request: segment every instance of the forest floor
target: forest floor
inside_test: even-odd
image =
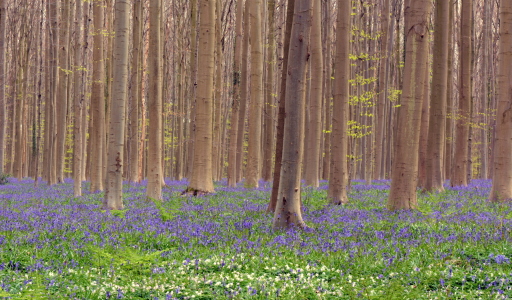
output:
[[[216,193],[199,197],[182,197],[178,195],[188,186],[186,181],[167,181],[162,204],[145,201],[145,183],[125,186],[125,211],[107,212],[101,210],[102,193],[85,193],[84,197],[74,198],[72,182],[53,186],[42,185],[34,187],[33,181],[10,179],[10,183],[0,186],[0,299],[480,299],[503,299],[512,297],[512,204],[493,204],[486,201],[490,186],[490,181],[475,180],[466,188],[448,188],[444,193],[419,195],[419,211],[390,212],[385,209],[390,181],[377,181],[370,185],[354,180],[349,204],[342,206],[327,206],[325,181],[320,188],[303,187],[304,218],[311,230],[271,231],[272,216],[265,212],[270,193],[270,183],[261,182],[258,189],[228,188],[225,182],[216,182]]]

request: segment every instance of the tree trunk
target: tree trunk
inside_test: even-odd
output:
[[[392,210],[409,209],[417,209],[417,201],[418,157],[420,122],[425,80],[425,70],[428,52],[428,23],[430,19],[431,1],[427,0],[407,0],[405,6],[405,30],[406,38],[405,61],[403,83],[403,91],[399,109],[395,142],[395,150],[392,168],[392,179],[388,203],[388,209]]]
[[[273,220],[273,229],[281,229],[295,227],[303,228],[307,226],[302,219],[301,204],[301,174],[303,146],[300,134],[302,132],[297,129],[302,127],[305,104],[306,72],[307,62],[309,58],[308,48],[310,32],[311,12],[310,0],[297,0],[295,3],[293,21],[290,37],[290,44],[288,69],[286,85],[286,108],[285,106],[286,115],[284,127],[283,153],[278,198]]]
[[[195,195],[199,195],[207,193],[214,192],[212,168],[213,110],[213,83],[214,67],[215,45],[215,0],[200,0],[199,42],[198,47],[198,65],[202,67],[198,71],[197,101],[196,104],[196,136],[194,158],[191,181],[185,192]]]
[[[65,144],[67,129],[66,123],[67,105],[68,96],[67,96],[69,72],[68,56],[69,48],[69,12],[70,0],[61,0],[61,19],[59,27],[60,30],[58,58],[59,63],[58,74],[59,78],[57,92],[57,125],[56,140],[57,144],[56,153],[56,165],[57,183],[64,183],[65,151]]]
[[[212,154],[213,154],[212,171],[214,180],[220,180],[220,174],[222,155],[221,135],[222,133],[221,129],[222,115],[222,89],[224,84],[222,75],[223,61],[223,50],[221,36],[222,36],[221,31],[222,26],[220,17],[215,20],[216,39],[215,43],[215,63],[214,88],[215,94],[213,99],[214,103],[214,116]],[[221,1],[216,1],[216,15],[220,16],[222,15],[221,8]]]
[[[440,192],[444,191],[443,182],[443,170],[446,123],[446,103],[448,76],[448,44],[449,40],[448,33],[449,21],[450,1],[442,0],[436,0],[435,9],[436,9],[435,16],[434,44],[432,89],[430,103],[431,108],[428,135],[428,140],[426,166],[426,180],[424,189],[429,192]]]
[[[452,163],[453,157],[453,131],[454,117],[453,119],[454,109],[453,84],[453,73],[454,41],[453,35],[454,21],[454,0],[449,0],[449,12],[448,35],[448,61],[446,101],[447,105],[446,113],[447,117],[446,123],[444,163],[444,180],[451,178]]]
[[[266,211],[274,213],[277,205],[280,182],[280,177],[282,164],[283,146],[284,138],[286,94],[288,71],[288,62],[290,43],[290,39],[294,15],[295,0],[288,3],[286,15],[286,20],[283,51],[283,67],[281,77],[278,116],[278,122],[276,130],[275,164],[274,166],[273,181],[271,197]]]
[[[198,58],[197,33],[197,4],[199,0],[193,0],[190,2],[191,6],[191,10],[190,21],[191,25],[190,68],[190,79],[191,81],[189,99],[189,131],[188,129],[189,134],[187,152],[187,178],[191,178],[192,175],[196,134],[196,121],[195,111],[197,87]]]
[[[241,96],[239,112],[238,130],[237,141],[237,159],[236,163],[237,173],[237,182],[241,181],[243,177],[244,144],[245,136],[245,130],[247,110],[248,94],[248,75],[249,67],[248,69],[249,46],[249,7],[248,3],[246,3],[244,15],[244,34],[242,56],[241,85]]]
[[[389,0],[383,0],[383,8],[381,16],[381,42],[380,55],[381,55],[379,68],[378,83],[378,89],[377,118],[375,132],[376,132],[375,141],[375,168],[374,179],[383,179],[384,177],[383,167],[384,151],[385,114],[385,110],[387,99],[388,81],[387,83],[388,65],[388,47],[389,13],[390,10],[389,5]]]
[[[243,35],[242,28],[243,30],[243,14],[244,8],[242,0],[237,1],[236,26],[236,34],[234,56],[233,79],[233,97],[230,130],[228,161],[228,187],[235,187],[237,182],[237,140],[239,134],[244,134],[238,131],[239,127],[239,116],[240,112],[241,90],[241,71]]]
[[[139,167],[139,120],[140,114],[139,105],[142,100],[141,87],[141,52],[140,50],[142,46],[142,0],[135,0],[133,3],[133,19],[132,24],[133,28],[132,35],[132,55],[131,66],[132,70],[131,75],[131,85],[129,117],[128,138],[128,147],[129,163],[127,164],[128,172],[128,180],[134,182],[138,180]]]
[[[311,38],[311,88],[309,108],[310,122],[308,122],[309,137],[306,143],[308,144],[307,156],[305,160],[305,176],[306,184],[315,187],[319,186],[320,151],[322,132],[322,115],[323,79],[323,69],[322,36],[321,32],[322,18],[321,4],[320,1],[314,1],[312,11],[313,15],[312,19]]]
[[[127,96],[128,70],[129,38],[130,0],[115,0],[115,22],[114,26],[115,34],[114,46],[113,77],[112,90],[113,92],[111,106],[115,108],[110,110],[110,121],[109,140],[107,155],[107,172],[105,196],[103,200],[103,209],[111,209],[118,210],[123,209],[122,189],[123,179],[124,156],[125,126],[125,108]]]
[[[74,196],[79,198],[82,194],[82,167],[83,153],[82,132],[80,132],[86,128],[82,128],[82,113],[84,98],[82,80],[83,76],[82,65],[83,61],[82,56],[82,43],[86,42],[82,39],[82,21],[83,17],[82,12],[82,6],[84,5],[81,1],[77,1],[76,4],[75,31],[76,36],[75,37],[74,78],[74,99],[73,103],[74,113],[74,121],[73,134],[74,138],[73,145],[73,169],[74,191]]]
[[[57,182],[56,175],[55,155],[56,151],[55,144],[55,116],[56,94],[56,89],[58,85],[58,64],[57,45],[59,44],[58,13],[60,0],[53,0],[52,2],[48,2],[48,9],[50,28],[50,33],[48,41],[48,55],[49,59],[48,66],[49,73],[48,80],[48,88],[45,118],[45,148],[46,160],[44,164],[46,171],[46,178],[49,185],[53,185]]]
[[[149,134],[148,143],[148,171],[147,178],[148,176],[147,196],[149,199],[162,200],[162,133],[162,76],[163,72],[162,67],[161,27],[162,0],[150,0],[150,16],[149,47],[152,52],[148,59],[149,91],[148,97],[149,125],[148,130]]]
[[[92,192],[104,189],[103,154],[105,150],[105,101],[104,88],[105,78],[103,44],[104,16],[104,3],[96,0],[93,4],[93,20],[94,24],[93,47],[93,63],[92,86],[91,104],[90,108],[91,114],[91,139],[90,143],[91,149],[90,153],[91,157],[90,161],[91,165],[90,169],[91,179],[91,183],[90,188]]]
[[[332,133],[331,171],[329,183],[328,196],[331,203],[337,205],[344,204],[348,202],[347,192],[348,176],[347,153],[348,155],[348,138],[347,127],[349,115],[349,95],[350,63],[349,57],[350,51],[350,39],[351,25],[350,23],[351,7],[349,0],[338,0],[338,10],[336,40],[335,85],[335,89],[333,105],[333,115],[332,122],[333,126]]]
[[[473,0],[462,0],[461,19],[461,27],[460,36],[461,40],[459,68],[459,102],[458,111],[456,115],[456,122],[454,160],[453,162],[451,183],[452,187],[457,186],[467,186],[468,182],[468,162],[471,155],[468,150],[469,142],[469,128],[471,120],[471,90],[472,40],[472,12]]]
[[[323,41],[324,49],[324,75],[323,73],[325,89],[324,87],[323,112],[323,140],[324,142],[323,147],[322,170],[322,179],[329,179],[331,160],[331,146],[332,120],[331,105],[333,97],[332,92],[332,66],[331,45],[332,41],[331,32],[331,6],[330,4],[331,0],[323,1],[324,27],[324,37]]]
[[[429,126],[430,104],[429,89],[430,83],[428,79],[430,76],[429,63],[427,58],[427,62],[425,68],[425,78],[426,78],[424,87],[423,96],[422,109],[421,114],[420,137],[419,142],[418,165],[418,187],[422,188],[425,187],[427,174],[426,175],[427,153],[428,132]]]
[[[263,54],[261,28],[261,0],[252,0],[248,2],[250,23],[251,61],[250,87],[249,120],[248,149],[247,164],[247,168],[245,186],[251,188],[258,187],[258,183],[260,176],[259,167],[261,159],[260,151],[261,143],[261,114],[263,91],[262,87],[263,79]]]
[[[268,40],[267,63],[265,86],[265,107],[264,105],[265,135],[262,174],[263,180],[268,181],[272,180],[272,157],[274,153],[274,134],[275,124],[274,120],[275,102],[274,79],[276,61],[275,22],[274,23],[276,0],[268,0]]]
[[[496,118],[496,137],[495,135],[493,182],[489,200],[493,202],[509,201],[512,200],[512,110],[512,84],[510,80],[512,73],[511,65],[512,65],[512,0],[500,0],[500,42],[499,53],[498,76],[498,106]]]
[[[0,0],[0,175],[5,173],[4,169],[5,159],[5,150],[6,120],[6,107],[5,88],[6,82],[5,78],[6,72],[6,47],[7,49],[6,36],[7,4],[7,0]]]

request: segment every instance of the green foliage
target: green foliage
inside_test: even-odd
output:
[[[365,136],[369,135],[373,132],[371,130],[372,126],[370,125],[364,125],[359,123],[359,122],[352,120],[351,120],[347,122],[348,128],[348,132],[349,136],[356,138],[361,138]]]
[[[145,253],[146,252],[139,252],[132,248],[128,248],[116,249],[111,252],[99,247],[90,245],[88,249],[91,254],[91,263],[97,267],[104,267],[109,264],[125,271],[134,271],[138,274],[142,266],[153,265],[156,263],[165,251],[157,251]]]
[[[181,211],[181,203],[176,198],[172,199],[173,198],[170,199],[175,201],[170,201],[166,202],[168,207],[169,208],[165,208],[162,201],[160,201],[151,198],[151,201],[154,203],[160,214],[162,221],[170,221],[174,219]]]
[[[4,173],[2,174],[0,174],[0,185],[4,185],[8,183],[9,183],[9,179],[11,176],[10,174]]]

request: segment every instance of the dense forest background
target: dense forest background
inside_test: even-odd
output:
[[[498,178],[489,199],[500,200],[512,198],[510,90],[510,57],[510,1],[460,0],[379,0],[375,1],[197,0],[105,0],[101,1],[63,0],[0,0],[0,157],[0,172],[21,178],[29,176],[53,185],[71,176],[75,181],[75,196],[81,195],[82,181],[89,180],[88,189],[106,191],[105,207],[122,208],[122,179],[135,183],[148,179],[147,197],[161,199],[163,177],[191,179],[186,192],[195,195],[214,191],[213,181],[227,177],[231,187],[243,180],[248,188],[257,187],[260,180],[279,182],[273,197],[292,191],[302,177],[308,185],[318,186],[320,179],[330,179],[329,198],[335,204],[346,203],[350,179],[376,180],[393,178],[388,208],[415,208],[417,186],[426,191],[440,191],[448,178],[453,186],[464,186],[473,178]]]

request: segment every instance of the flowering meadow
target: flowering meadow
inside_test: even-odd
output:
[[[390,212],[385,209],[390,181],[376,181],[371,186],[355,180],[349,195],[351,203],[344,206],[328,206],[326,198],[326,181],[318,189],[303,187],[304,218],[310,229],[305,230],[275,231],[271,230],[272,216],[265,212],[270,193],[270,183],[261,182],[258,189],[228,188],[225,182],[216,182],[216,193],[199,197],[181,197],[179,193],[187,187],[187,181],[166,181],[163,204],[148,202],[145,198],[145,182],[135,185],[125,185],[125,210],[112,212],[101,210],[102,193],[87,193],[82,197],[74,199],[72,182],[53,186],[42,184],[35,188],[33,181],[11,179],[8,184],[0,185],[0,299],[504,299],[512,297],[512,251],[511,242],[512,205],[487,203],[490,181],[474,180],[469,187],[449,189],[439,194],[419,195],[419,211]]]

